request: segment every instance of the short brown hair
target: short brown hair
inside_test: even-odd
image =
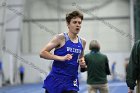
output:
[[[90,50],[96,49],[98,52],[100,50],[100,46],[97,40],[93,40],[90,42],[89,49]]]
[[[83,19],[83,14],[78,11],[73,11],[67,14],[66,15],[66,20],[68,24],[69,24],[72,18],[77,17],[81,18],[82,21]]]

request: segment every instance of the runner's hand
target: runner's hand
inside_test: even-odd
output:
[[[83,57],[79,59],[79,64],[81,68],[87,68],[84,58],[85,57]]]

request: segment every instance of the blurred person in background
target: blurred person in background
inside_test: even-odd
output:
[[[126,82],[126,77],[128,64],[129,62],[129,58],[125,58],[124,61],[124,68],[125,72],[124,79]]]
[[[116,62],[115,60],[112,64],[111,69],[112,79],[114,82],[117,78],[116,67]]]
[[[0,58],[0,87],[3,85],[4,77],[2,65],[2,62]]]
[[[127,72],[127,67],[129,62],[129,58],[125,58],[125,62],[124,66],[125,68],[125,72]]]
[[[85,58],[86,66],[87,64],[87,69],[83,68],[81,68],[81,72],[83,72],[87,70],[87,75],[88,73],[87,77],[88,91],[88,93],[97,93],[98,89],[100,93],[109,93],[108,84],[107,75],[110,75],[110,71],[109,67],[108,60],[107,56],[101,53],[100,50],[100,46],[98,42],[96,41],[98,40],[92,40],[90,43],[89,47],[90,53],[86,54],[84,58]]]
[[[129,89],[128,88],[128,93],[134,93],[134,87],[137,86],[136,93],[140,93],[140,40],[138,40],[138,42],[137,40],[133,46],[130,57],[129,62],[127,67],[126,80],[127,85]]]
[[[24,77],[25,67],[24,69],[23,65],[20,65],[19,69],[20,81],[22,85],[24,82]]]

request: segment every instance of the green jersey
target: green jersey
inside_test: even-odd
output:
[[[140,79],[140,40],[136,42],[133,47],[131,53],[128,66],[127,67],[126,82],[129,88],[133,90],[136,85],[136,80]]]
[[[107,75],[111,74],[110,73],[109,64],[108,65],[108,60],[107,56],[97,51],[91,51],[91,52],[85,55],[85,61],[87,65],[87,75],[88,73],[87,78],[87,84],[103,84],[107,83]]]

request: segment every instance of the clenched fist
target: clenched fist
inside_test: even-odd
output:
[[[62,55],[60,60],[62,61],[71,60],[72,59],[72,55],[74,54],[68,54],[64,56],[63,57]]]
[[[128,93],[134,93],[134,91],[129,88],[128,91]]]

